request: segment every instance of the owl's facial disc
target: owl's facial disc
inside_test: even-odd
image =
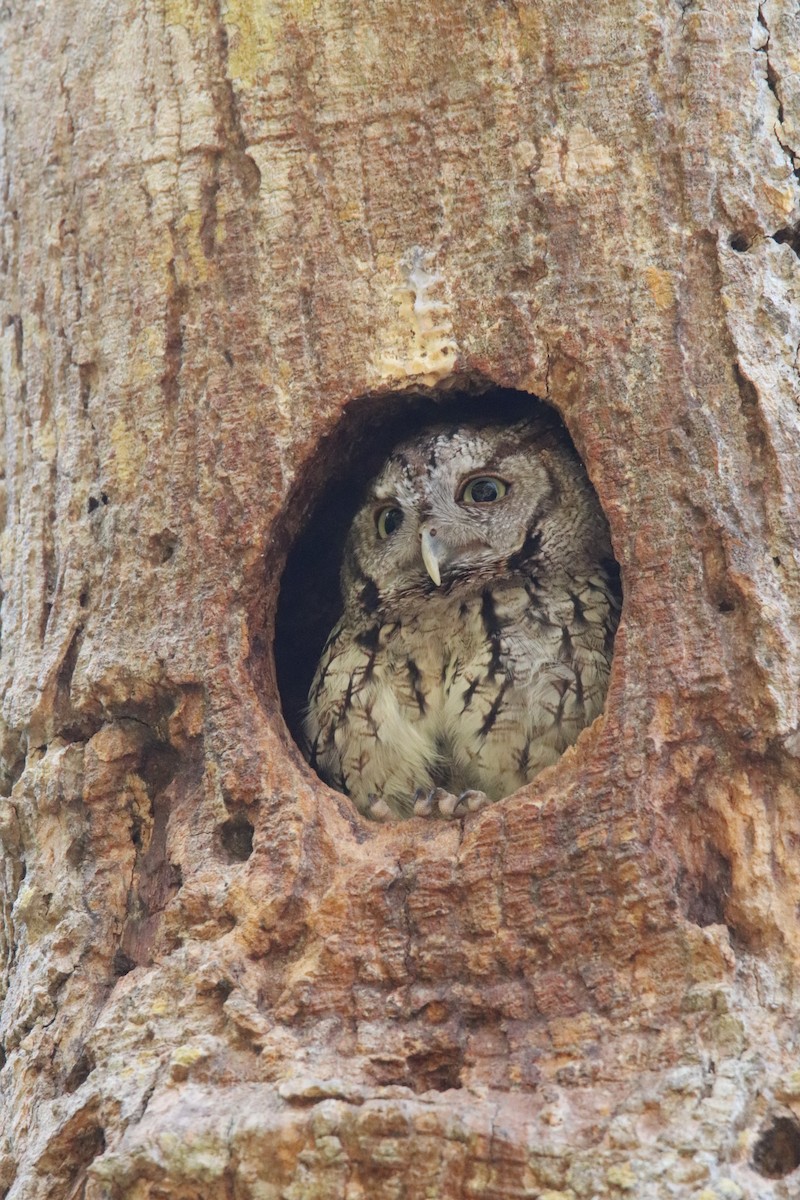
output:
[[[391,611],[395,605],[412,608],[437,592],[459,595],[511,572],[526,571],[542,547],[569,541],[551,534],[559,499],[549,447],[540,448],[541,432],[536,423],[513,426],[434,428],[426,436],[398,446],[372,484],[351,531],[343,588],[346,595],[374,610]]]

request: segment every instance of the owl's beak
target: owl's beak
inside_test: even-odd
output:
[[[422,559],[429,576],[437,587],[441,585],[441,575],[437,551],[441,555],[441,547],[436,538],[436,531],[424,526],[420,532]]]

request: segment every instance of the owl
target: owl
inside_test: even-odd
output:
[[[619,580],[606,521],[582,465],[556,419],[545,412],[511,424],[482,421],[432,426],[396,448],[369,487],[348,534],[341,574],[343,614],[328,637],[311,685],[304,722],[308,761],[328,784],[348,794],[362,813],[382,821],[416,816],[458,817],[513,793],[560,756],[603,709],[620,606]]]

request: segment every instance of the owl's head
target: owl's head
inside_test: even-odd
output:
[[[349,532],[342,574],[344,605],[355,605],[368,612],[387,611],[418,603],[439,592],[459,593],[504,576],[518,574],[543,576],[590,569],[612,554],[606,521],[583,467],[557,420],[545,413],[510,425],[482,421],[425,429],[395,449],[369,487]]]

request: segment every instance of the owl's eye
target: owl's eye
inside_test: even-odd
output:
[[[376,518],[376,522],[378,534],[381,539],[385,539],[395,532],[401,526],[403,519],[403,513],[399,508],[393,507],[386,507],[379,511]]]
[[[498,477],[486,476],[474,478],[468,481],[461,495],[461,502],[467,504],[486,504],[495,502],[504,496],[508,489],[507,484]]]

